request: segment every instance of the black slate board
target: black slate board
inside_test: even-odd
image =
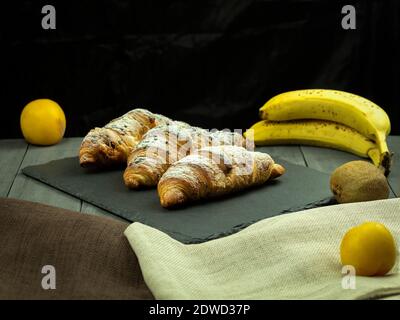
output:
[[[286,168],[286,172],[284,176],[261,187],[251,189],[220,199],[193,204],[181,209],[168,210],[161,207],[156,190],[129,191],[123,183],[121,170],[102,172],[90,172],[80,167],[78,159],[74,157],[52,161],[45,164],[26,167],[22,170],[24,174],[70,194],[85,201],[109,211],[114,214],[133,222],[140,222],[162,230],[174,238],[185,243],[197,243],[227,235],[239,230],[248,225],[262,219],[285,213],[318,206],[333,204],[329,188],[329,176],[318,171],[277,159],[274,159]]]

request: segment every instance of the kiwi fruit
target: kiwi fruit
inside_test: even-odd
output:
[[[371,163],[364,161],[351,161],[337,168],[332,174],[330,180],[330,187],[338,203],[346,203],[368,201],[386,199],[389,197],[389,186],[387,180],[382,171]]]

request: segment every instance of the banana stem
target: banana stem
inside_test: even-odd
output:
[[[386,141],[386,134],[383,134],[379,135],[377,140],[376,142],[379,148],[380,154],[380,162],[379,160],[380,166],[382,166],[383,167],[385,176],[388,176],[390,173],[390,171],[392,163],[392,154],[389,150]]]
[[[387,153],[382,154],[381,161],[381,166],[383,167],[385,176],[388,176],[390,173],[390,171],[392,163],[392,158],[393,154],[389,152],[385,152]]]

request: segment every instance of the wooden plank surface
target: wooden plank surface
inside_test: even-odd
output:
[[[388,143],[389,150],[394,153],[393,158],[392,169],[390,174],[388,178],[389,182],[394,193],[397,197],[400,197],[400,136],[389,136],[387,141]]]
[[[43,203],[72,210],[79,211],[81,207],[81,201],[75,198],[42,183],[28,177],[19,172],[15,179],[8,195],[10,197]],[[26,166],[44,163],[53,160],[76,155],[81,139],[79,138],[66,138],[60,143],[54,146],[44,147],[29,145],[25,156],[21,165],[21,169]]]
[[[270,146],[260,147],[258,150],[269,153],[273,158],[280,158],[289,162],[299,165],[306,166],[302,153],[299,146],[292,145],[294,146]]]
[[[20,139],[9,139],[5,140],[0,140],[0,197],[6,197],[8,194],[15,178],[19,170],[28,146],[24,140]]]
[[[82,201],[81,213],[88,214],[99,216],[104,216],[114,218],[118,220],[126,222],[127,220],[124,219],[112,213],[102,209],[84,201]]]
[[[347,162],[355,160],[366,160],[368,159],[363,159],[355,155],[345,152],[326,148],[322,148],[309,146],[301,146],[300,148],[303,154],[308,167],[318,170],[322,172],[330,174],[334,170],[341,165]]]

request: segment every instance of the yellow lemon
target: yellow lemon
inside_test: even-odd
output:
[[[20,124],[23,135],[27,142],[38,145],[51,145],[60,142],[64,135],[66,127],[66,120],[65,115],[61,107],[54,101],[47,99],[37,99],[27,104],[22,111],[20,119]]]
[[[342,265],[352,265],[356,271],[356,275],[365,276],[383,276],[391,270],[395,264],[397,257],[397,250],[395,240],[391,233],[383,224],[376,222],[366,222],[358,226],[352,228],[346,233],[341,242],[340,251]]]

